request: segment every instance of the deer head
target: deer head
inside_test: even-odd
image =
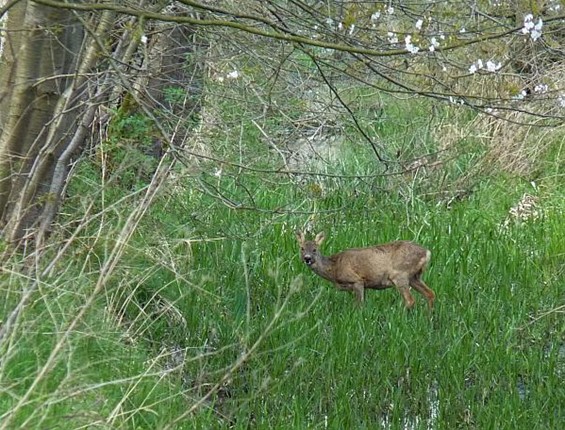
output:
[[[320,260],[321,254],[319,248],[325,238],[325,234],[322,232],[318,233],[313,240],[306,240],[303,232],[297,230],[296,237],[300,246],[302,260],[309,266],[313,265]]]

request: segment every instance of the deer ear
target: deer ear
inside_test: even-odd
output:
[[[321,232],[317,234],[314,240],[315,242],[318,246],[325,240],[325,236],[324,232]]]
[[[305,239],[304,234],[303,232],[297,229],[295,232],[296,237],[299,243],[303,243]]]

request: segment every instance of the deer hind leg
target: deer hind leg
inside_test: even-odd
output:
[[[410,288],[409,283],[406,279],[402,278],[394,279],[392,281],[396,288],[400,293],[404,301],[405,307],[410,310],[414,305],[415,301],[413,297],[410,292]]]
[[[435,301],[435,295],[434,291],[429,288],[420,278],[419,274],[410,279],[410,285],[420,293],[427,299],[429,308],[433,310],[434,299]]]

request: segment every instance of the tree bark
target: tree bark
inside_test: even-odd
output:
[[[28,232],[38,225],[41,210],[47,203],[61,197],[50,193],[51,183],[57,162],[67,147],[68,140],[75,126],[81,100],[77,95],[81,89],[80,81],[75,77],[83,71],[80,66],[82,46],[84,42],[84,31],[72,12],[38,5],[32,2],[20,2],[10,9],[6,29],[6,37],[0,65],[1,86],[0,105],[0,227],[5,241],[16,243],[28,238]]]
[[[181,117],[188,107],[194,114],[198,106],[180,102],[180,112],[168,105],[164,94],[172,88],[187,92],[187,97],[198,98],[202,87],[192,68],[186,68],[187,56],[194,48],[191,38],[194,32],[191,28],[157,24],[158,34],[150,46],[139,44],[145,27],[145,20],[134,17],[125,18],[110,10],[83,13],[64,8],[44,6],[32,1],[22,1],[10,7],[0,61],[0,233],[5,241],[17,245],[30,243],[35,246],[41,244],[49,232],[59,208],[73,158],[79,155],[99,114],[99,105],[118,107],[121,100],[131,95],[145,114],[164,125]],[[163,118],[154,118],[153,109],[163,111]],[[150,5],[147,10],[161,9],[162,5]],[[141,68],[136,66],[141,58],[145,58]],[[197,84],[196,89],[185,87],[190,83]],[[158,136],[165,131],[157,124]]]

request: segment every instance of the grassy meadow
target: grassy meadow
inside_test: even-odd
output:
[[[194,170],[180,163],[128,236],[123,234],[146,189],[138,178],[115,174],[114,183],[104,184],[95,160],[84,160],[73,179],[57,230],[40,260],[14,253],[0,271],[0,319],[4,331],[0,349],[0,429],[185,429],[234,428],[355,429],[560,428],[565,420],[565,244],[563,158],[559,144],[541,160],[535,179],[498,172],[482,173],[476,170],[486,151],[480,142],[460,139],[457,149],[438,171],[415,169],[396,174],[376,169],[371,148],[346,142],[336,160],[291,174],[271,173],[267,156],[257,170],[246,170],[226,138],[225,157],[234,163],[207,163]],[[364,307],[317,276],[300,261],[294,230],[325,231],[324,254],[400,239],[414,240],[432,250],[432,259],[423,279],[437,293],[436,308],[430,313],[422,297],[415,292],[416,307],[408,313],[395,289],[367,292]],[[387,155],[406,148],[427,152],[442,151],[424,112],[397,108],[376,132],[388,139]],[[511,211],[526,195],[533,196],[535,203]],[[249,152],[256,142],[249,136]]]

